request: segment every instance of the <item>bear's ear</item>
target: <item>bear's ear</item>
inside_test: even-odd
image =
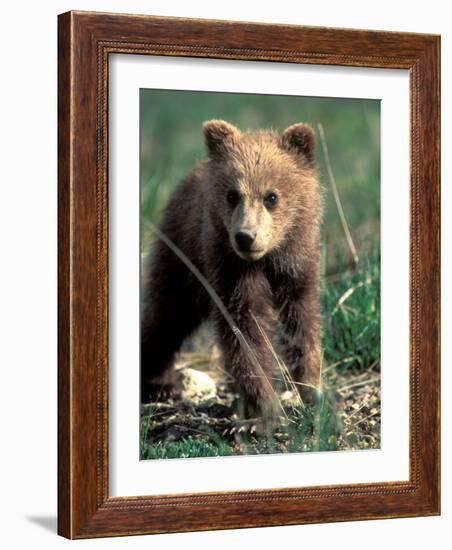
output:
[[[316,150],[316,142],[314,130],[310,125],[302,123],[297,123],[287,128],[281,136],[281,144],[283,148],[292,152],[302,155],[309,164],[313,164],[315,160]]]
[[[205,141],[209,155],[213,158],[222,158],[235,144],[240,134],[240,131],[232,125],[222,120],[211,120],[204,123],[203,128]]]

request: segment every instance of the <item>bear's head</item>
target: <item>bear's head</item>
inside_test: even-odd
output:
[[[315,223],[318,217],[318,194],[315,164],[315,137],[313,129],[309,125],[300,123],[290,126],[281,135],[271,131],[251,132],[242,132],[232,125],[222,120],[211,120],[204,124],[204,134],[209,157],[208,168],[210,186],[207,190],[211,212],[226,228],[232,248],[238,256],[247,261],[256,261],[271,252],[282,248],[288,241],[302,237],[304,223]]]

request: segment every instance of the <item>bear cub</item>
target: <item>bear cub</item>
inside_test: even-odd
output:
[[[184,341],[205,320],[212,320],[226,370],[233,376],[248,414],[274,415],[278,411],[274,380],[279,377],[277,359],[269,341],[275,344],[299,389],[301,397],[312,401],[320,384],[319,297],[321,194],[315,166],[315,134],[308,124],[294,124],[280,134],[271,131],[245,132],[222,120],[210,120],[203,125],[207,156],[181,182],[164,211],[159,229],[161,237],[154,244],[145,282],[141,324],[141,367],[142,401],[147,402],[158,394],[171,394],[177,387],[177,372],[173,368],[174,357]],[[205,277],[226,309],[221,311],[188,264],[194,267]]]

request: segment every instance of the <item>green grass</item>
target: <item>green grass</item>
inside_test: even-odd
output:
[[[141,214],[143,220],[158,222],[160,212],[182,177],[205,155],[201,123],[211,118],[223,118],[243,129],[271,128],[281,130],[298,121],[309,122],[315,129],[320,123],[325,131],[330,160],[344,212],[359,258],[358,265],[353,264],[331,189],[323,148],[318,146],[318,162],[320,178],[324,189],[325,209],[322,231],[323,249],[323,270],[321,294],[323,329],[323,373],[324,391],[316,407],[291,409],[289,422],[274,432],[263,435],[244,433],[232,440],[220,437],[217,432],[206,428],[175,441],[159,441],[149,444],[149,435],[152,428],[153,413],[148,412],[142,416],[140,455],[142,459],[196,457],[282,452],[314,451],[378,447],[380,442],[378,424],[372,425],[376,407],[367,409],[366,401],[379,387],[380,329],[380,151],[379,147],[380,117],[380,103],[375,100],[310,98],[148,90],[141,90]],[[149,236],[142,231],[142,251],[146,254],[149,244]],[[362,398],[363,387],[369,380],[369,393]],[[348,386],[356,386],[361,393],[348,390]]]
[[[142,460],[153,459],[180,458],[197,458],[202,457],[231,456],[234,454],[231,448],[225,444],[219,444],[201,439],[196,439],[190,436],[176,442],[172,442],[162,441],[152,445],[144,443],[142,444],[140,456]]]
[[[362,255],[358,266],[354,269],[342,268],[338,263],[338,273],[329,277],[325,275],[322,281],[323,346],[325,360],[328,365],[339,363],[335,370],[367,369],[380,359],[380,265],[379,252],[374,244],[374,249],[370,251],[368,255]]]

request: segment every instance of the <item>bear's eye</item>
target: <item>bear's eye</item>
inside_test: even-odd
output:
[[[264,204],[267,209],[274,209],[278,202],[278,197],[274,192],[270,192],[265,195],[264,200]]]
[[[237,190],[229,190],[226,195],[226,199],[229,205],[229,206],[234,207],[238,204],[240,200],[240,196]]]

